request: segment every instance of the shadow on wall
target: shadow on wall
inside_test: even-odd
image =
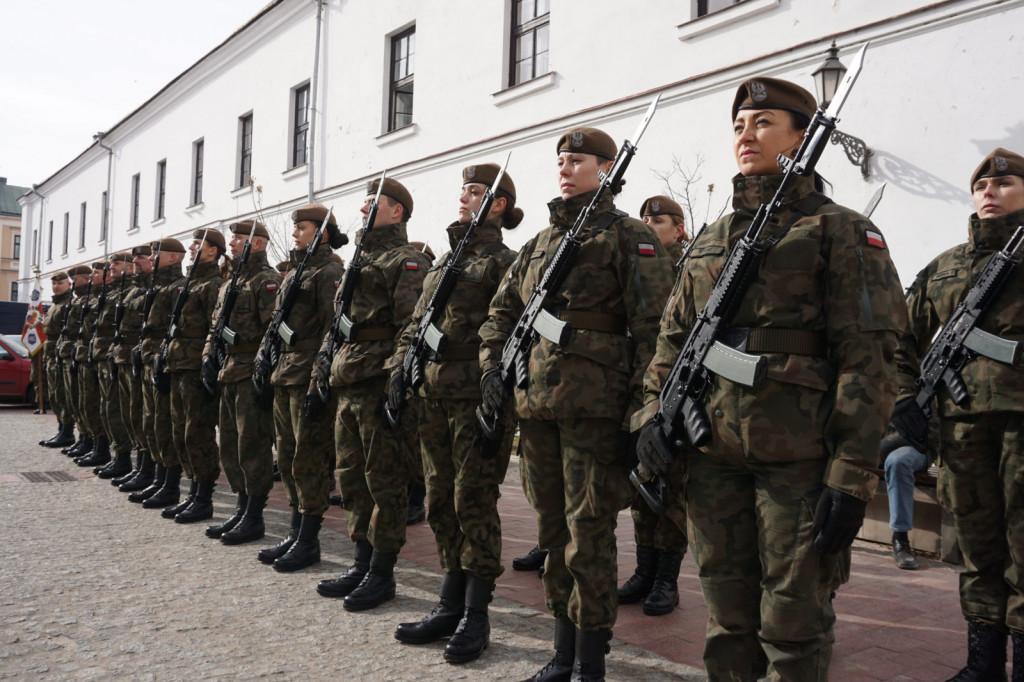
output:
[[[909,193],[915,195],[948,202],[962,204],[970,199],[965,187],[955,186],[936,176],[900,158],[883,151],[875,150],[872,156],[872,181],[884,181]]]
[[[995,149],[999,147],[1012,151],[1018,154],[1024,155],[1024,122],[1019,122],[1014,126],[1006,129],[1006,135],[1001,138],[988,140],[974,139],[970,141],[978,147],[978,155],[977,160],[971,166],[972,170],[984,158]]]

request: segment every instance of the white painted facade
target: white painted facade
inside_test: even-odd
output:
[[[888,188],[873,218],[885,234],[905,285],[935,254],[965,239],[966,218],[973,211],[968,190],[970,172],[996,145],[1024,153],[1024,91],[1020,66],[1024,61],[1024,0],[749,0],[694,21],[696,0],[551,0],[549,74],[507,89],[511,0],[419,2],[412,0],[330,0],[324,3],[313,156],[315,198],[333,207],[343,228],[356,229],[366,181],[386,169],[409,188],[415,200],[409,239],[428,242],[438,255],[447,249],[444,228],[454,219],[462,166],[501,159],[513,149],[510,169],[527,219],[505,241],[517,248],[546,223],[546,202],[557,194],[554,142],[567,127],[592,124],[620,140],[631,135],[653,94],[661,92],[662,102],[630,168],[618,205],[634,215],[645,197],[667,191],[659,175],[671,171],[674,159],[698,175],[693,184],[696,220],[713,219],[726,204],[734,170],[729,109],[737,84],[756,74],[788,78],[813,91],[812,76],[834,38],[847,66],[861,43],[871,41],[863,71],[838,127],[863,139],[874,152],[866,182],[838,146],[829,145],[817,169],[833,184],[833,199],[860,211],[883,181]],[[108,152],[96,142],[23,198],[24,279],[37,262],[43,276],[165,235],[186,239],[195,227],[220,227],[254,215],[257,198],[281,248],[290,244],[290,211],[308,198],[307,166],[289,169],[292,90],[312,79],[317,7],[312,0],[280,0],[105,134],[102,143],[111,148],[109,237],[100,240],[101,198],[108,181]],[[414,125],[386,135],[390,36],[416,25]],[[237,188],[240,115],[253,114],[252,186]],[[204,140],[203,203],[190,207],[193,144]],[[157,163],[167,162],[166,218],[154,219]],[[139,228],[129,229],[132,175],[141,177]],[[87,202],[86,240],[78,247],[81,202]],[[70,216],[69,253],[62,253],[63,214]],[[53,250],[49,251],[49,221],[54,225]],[[706,185],[716,187],[708,203]]]

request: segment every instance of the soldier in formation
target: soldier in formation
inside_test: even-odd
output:
[[[72,299],[67,304],[68,308],[62,326],[62,331],[58,340],[56,350],[61,376],[60,382],[68,411],[78,428],[79,436],[74,443],[60,451],[70,457],[77,457],[85,454],[91,450],[93,445],[92,439],[84,423],[78,398],[78,373],[74,361],[74,349],[81,327],[82,310],[87,299],[91,297],[91,279],[92,268],[86,265],[79,265],[67,270],[72,284]]]
[[[75,442],[74,433],[75,426],[73,413],[67,403],[61,371],[61,363],[58,359],[57,350],[60,338],[65,329],[72,296],[72,284],[67,272],[59,272],[51,276],[52,303],[44,320],[44,332],[46,339],[43,348],[44,372],[49,403],[58,422],[58,431],[53,437],[40,441],[40,445],[53,448],[62,448],[70,446]]]
[[[72,366],[77,378],[79,412],[85,429],[92,443],[90,450],[74,458],[75,463],[83,467],[93,467],[110,462],[110,440],[106,434],[102,420],[99,379],[96,368],[90,360],[93,339],[95,335],[97,319],[106,305],[105,280],[108,270],[108,263],[104,261],[92,262],[89,286],[79,319],[79,332],[73,348]]]

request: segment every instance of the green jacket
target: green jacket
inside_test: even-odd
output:
[[[121,333],[121,343],[117,346],[112,345],[110,352],[114,354],[116,364],[128,364],[131,360],[131,350],[138,344],[142,321],[142,312],[150,276],[137,274],[130,277],[126,283],[123,305],[124,311],[120,329]]]
[[[829,459],[824,484],[869,501],[875,490],[878,446],[894,404],[896,384],[894,357],[898,336],[906,324],[906,307],[899,280],[880,232],[867,218],[815,194],[811,178],[799,178],[768,231],[792,223],[792,227],[766,254],[730,325],[734,327],[775,328],[808,332],[822,344],[823,352],[816,355],[782,352],[760,353],[768,358],[765,382],[757,391],[715,376],[705,393],[704,408],[712,429],[712,439],[700,451],[719,458],[777,462]],[[692,249],[662,318],[657,351],[645,378],[645,408],[633,421],[637,429],[657,412],[661,387],[699,311],[704,306],[733,245],[745,234],[758,207],[772,198],[783,176],[734,177],[733,213],[708,226]]]
[[[181,311],[177,324],[177,334],[168,346],[167,359],[167,370],[173,372],[200,370],[204,344],[211,325],[211,321],[219,290],[224,281],[217,261],[196,264],[189,285],[189,295]],[[180,293],[186,282],[182,278],[174,286]]]
[[[73,297],[67,304],[67,321],[64,327],[64,332],[61,336],[57,346],[57,352],[62,359],[71,360],[75,353],[75,346],[78,339],[82,320],[82,314],[87,294],[90,290],[88,284],[73,288]],[[89,298],[91,306],[92,299],[91,293]]]
[[[51,359],[56,357],[58,344],[65,320],[71,308],[72,291],[68,289],[65,293],[54,297],[43,323],[43,330],[46,337],[43,349],[45,358]]]
[[[142,354],[144,363],[151,364],[159,350],[164,339],[170,322],[170,318],[178,293],[178,283],[182,275],[181,264],[163,266],[156,271],[155,288],[155,294],[148,318],[146,337],[142,339]]]

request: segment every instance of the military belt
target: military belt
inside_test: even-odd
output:
[[[101,337],[105,337],[112,336],[114,332],[114,327],[111,325],[101,325],[96,328],[95,331],[96,336]]]
[[[625,334],[627,327],[626,320],[620,316],[598,312],[570,310],[559,313],[559,319],[568,323],[575,329],[604,332],[621,335]]]
[[[375,327],[363,328],[357,327],[355,332],[350,340],[352,342],[381,341],[384,340],[393,340],[398,332],[397,328],[393,326],[383,326],[381,327]]]
[[[475,343],[469,344],[455,344],[445,346],[442,351],[438,353],[437,362],[478,360],[479,356],[479,351],[480,345]]]
[[[248,353],[254,353],[258,352],[261,346],[261,342],[254,342],[252,343],[244,344],[226,345],[228,355],[232,355]]]
[[[825,355],[825,342],[822,334],[808,330],[771,327],[754,328],[742,327],[729,327],[719,337],[724,344],[748,353],[784,353],[814,356]]]
[[[302,352],[319,349],[323,340],[316,337],[298,340],[295,344],[285,346],[284,353],[289,353]]]
[[[176,338],[192,339],[206,339],[208,334],[206,330],[202,329],[185,329],[179,328],[176,335]]]

